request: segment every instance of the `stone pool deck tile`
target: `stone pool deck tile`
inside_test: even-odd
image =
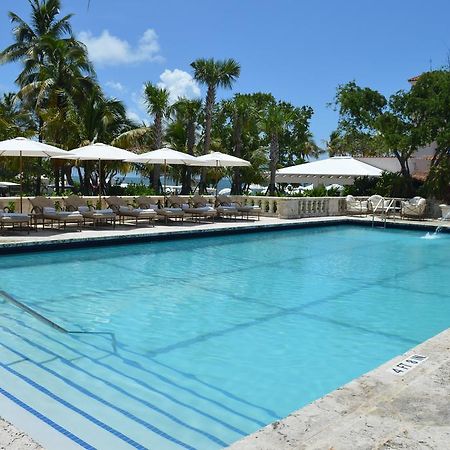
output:
[[[132,225],[120,225],[114,229],[107,227],[95,229],[91,228],[85,228],[80,232],[69,228],[65,231],[52,230],[48,229],[44,230],[32,231],[28,234],[23,231],[6,231],[4,235],[0,235],[0,249],[12,246],[18,246],[82,242],[91,240],[100,241],[105,241],[117,239],[148,239],[152,237],[163,236],[169,238],[184,234],[201,235],[209,233],[238,230],[264,229],[290,227],[297,225],[345,223],[362,223],[366,225],[372,225],[372,217],[350,216],[331,216],[329,217],[314,217],[295,219],[281,219],[274,217],[263,217],[258,221],[223,221],[212,223],[192,223],[186,222],[182,224],[174,223],[168,225],[159,223],[154,227],[146,225],[136,227]],[[387,220],[387,226],[400,226],[406,228],[415,228],[420,227],[432,231],[441,226],[446,229],[450,229],[450,222],[444,222],[437,220],[403,220],[396,218]],[[383,220],[377,217],[374,224],[376,227],[384,226]]]
[[[440,334],[388,362],[309,405],[245,438],[231,446],[231,450],[282,450],[287,449],[308,450],[331,449],[336,450],[401,449],[433,449],[438,450],[450,448],[450,328]],[[411,354],[426,355],[428,359],[404,374],[396,375],[388,370]]]
[[[17,428],[7,421],[0,418],[0,450],[43,450],[43,448],[23,432],[19,431]]]
[[[155,227],[145,225],[136,227],[132,225],[120,225],[114,229],[107,227],[95,229],[91,228],[83,228],[82,232],[71,230],[68,226],[67,231],[50,230],[50,229],[27,232],[10,231],[0,236],[0,248],[18,244],[36,244],[91,240],[104,240],[122,238],[133,238],[159,236],[172,236],[185,234],[200,234],[217,231],[260,228],[269,229],[275,227],[291,226],[297,224],[315,224],[327,222],[341,222],[343,217],[321,217],[297,219],[280,219],[273,217],[263,217],[259,220],[225,221],[210,223],[194,223],[186,222],[182,224],[174,223],[168,225],[157,223]]]

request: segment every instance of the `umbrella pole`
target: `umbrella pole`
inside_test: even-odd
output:
[[[220,180],[219,177],[216,185],[216,193],[215,198],[216,196],[216,200],[217,202],[218,190],[218,185]],[[218,165],[218,160],[216,160],[216,166],[217,174],[219,174]]]
[[[102,172],[101,163],[101,159],[99,159],[99,184],[98,191],[99,201],[101,205],[101,198],[102,180]]]
[[[23,211],[23,160],[22,151],[20,151],[20,161],[19,165],[20,175],[20,213],[24,212]]]
[[[164,190],[163,195],[164,201],[164,205],[165,207],[166,190],[166,186],[167,168],[167,162],[168,161],[164,160]]]

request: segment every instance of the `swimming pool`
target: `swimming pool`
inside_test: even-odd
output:
[[[94,248],[2,256],[0,289],[5,292],[0,304],[0,397],[19,406],[36,419],[30,428],[48,427],[64,434],[74,448],[124,449],[129,448],[175,449],[179,448],[216,449],[226,446],[261,427],[292,412],[450,326],[448,235],[435,240],[421,239],[425,232],[373,229],[356,226],[331,226],[326,227]],[[72,334],[58,330],[11,304],[5,297],[12,296]],[[3,407],[0,415],[13,421],[8,410]],[[48,439],[47,448],[58,448]]]

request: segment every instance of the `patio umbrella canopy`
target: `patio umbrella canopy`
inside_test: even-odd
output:
[[[200,166],[206,166],[218,168],[221,167],[247,167],[252,166],[250,162],[240,158],[234,157],[234,156],[219,152],[213,152],[208,154],[197,157],[193,163],[189,163],[189,165]],[[217,196],[218,182],[216,188],[216,198]]]
[[[251,162],[224,153],[218,152],[213,152],[208,154],[200,156],[196,158],[194,163],[188,163],[191,165],[205,166],[216,167],[247,167],[251,166]]]
[[[316,186],[319,184],[329,184],[334,183],[342,185],[352,184],[356,178],[365,176],[372,177],[380,177],[384,171],[373,166],[360,161],[349,156],[340,156],[284,168],[277,171],[276,178],[276,183],[312,183]]]
[[[164,167],[164,196],[166,192],[166,185],[167,165],[183,165],[195,162],[196,158],[188,154],[181,152],[168,148],[163,148],[137,155],[127,161],[127,162],[147,164],[162,164]]]
[[[63,156],[67,154],[67,152],[56,147],[22,137],[17,137],[17,138],[6,140],[0,142],[0,156],[19,157],[20,159],[20,212],[22,212],[23,206],[23,157],[36,157],[40,158],[45,157]]]
[[[99,165],[99,200],[101,197],[101,161],[125,161],[137,155],[124,149],[101,143],[95,143],[90,145],[67,151],[63,157],[56,157],[56,159],[71,159],[79,161],[98,161]]]

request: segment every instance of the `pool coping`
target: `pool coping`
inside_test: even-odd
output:
[[[308,405],[246,437],[230,446],[230,450],[296,450],[329,449],[337,450],[358,449],[390,449],[397,448],[420,449],[447,449],[450,438],[450,328],[444,331],[402,354],[397,356],[367,373]],[[429,357],[424,362],[402,373],[394,373],[392,368],[404,367],[403,361],[415,354]]]
[[[275,219],[271,218],[271,222],[266,223],[262,220],[249,223],[227,223],[215,224],[214,228],[209,228],[207,223],[200,227],[183,229],[153,228],[131,233],[130,230],[114,230],[114,234],[95,236],[88,236],[66,237],[63,232],[60,237],[42,237],[31,240],[0,242],[0,255],[5,254],[44,251],[61,250],[71,248],[80,248],[130,244],[147,242],[175,240],[249,233],[339,225],[358,225],[366,227],[381,227],[403,229],[431,231],[435,230],[440,224],[444,233],[450,232],[450,224],[435,222],[400,221],[389,219],[385,222],[377,217],[374,222],[371,217],[337,216],[325,216],[323,217],[312,217],[297,219]]]

